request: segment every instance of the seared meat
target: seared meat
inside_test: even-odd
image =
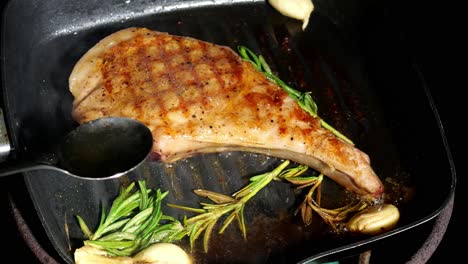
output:
[[[105,38],[92,48],[79,60],[69,78],[70,90],[74,96],[73,117],[77,122],[82,123],[105,116],[124,116],[140,120],[151,129],[154,139],[154,151],[163,162],[171,162],[201,153],[228,151],[250,151],[287,159],[312,167],[357,194],[378,197],[383,191],[382,183],[371,168],[368,155],[339,139],[320,125],[319,120],[305,112],[279,87],[253,68],[251,64],[243,60],[230,48],[190,38],[171,35],[142,28],[129,28],[115,33]]]

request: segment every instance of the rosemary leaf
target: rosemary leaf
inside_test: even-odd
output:
[[[303,177],[294,177],[286,178],[286,180],[291,181],[303,182],[314,181],[318,179],[318,177],[316,176],[307,176]]]
[[[186,225],[195,223],[200,222],[200,220],[210,219],[211,218],[215,216],[214,213],[208,212],[207,213],[204,209],[204,213],[201,214],[190,218],[185,221],[186,223]]]
[[[92,233],[88,227],[83,219],[78,215],[76,217],[78,221],[78,223],[82,232],[84,233],[85,237],[86,238],[90,238],[92,235]]]
[[[108,225],[104,228],[101,230],[100,234],[101,236],[105,234],[116,230],[120,228],[126,224],[130,219],[125,219],[118,221]]]
[[[151,239],[150,242],[153,243],[165,241],[173,234],[175,230],[180,232],[183,228],[180,224],[178,225],[174,223],[169,223],[167,224],[161,225],[154,229],[154,230],[151,235]]]
[[[194,189],[194,193],[200,196],[205,197],[219,204],[220,203],[232,202],[236,200],[230,196],[210,191],[200,189],[196,189],[195,191]]]
[[[276,177],[289,165],[290,161],[286,160],[271,172],[263,174],[263,177],[259,178],[255,181],[252,182],[248,185],[239,191],[233,194],[234,198],[239,199],[244,202],[248,200],[264,187]]]
[[[146,209],[148,206],[147,201],[148,203],[148,195],[146,185],[146,183],[147,182],[139,180],[138,183],[140,190],[140,199],[139,208],[141,211]]]
[[[124,248],[120,249],[116,249],[108,248],[106,250],[111,256],[122,257],[131,256],[135,250],[135,249],[138,245],[139,244],[135,242],[134,245]]]
[[[105,236],[101,237],[98,241],[115,241],[130,240],[134,240],[136,239],[136,235],[131,233],[123,232],[115,232]]]
[[[197,237],[196,234],[197,234],[199,229],[202,224],[202,222],[195,222],[194,224],[190,226],[190,231],[188,235],[189,235],[189,240],[191,248],[195,247],[194,246],[195,241]]]
[[[175,204],[167,204],[169,207],[181,209],[183,210],[192,212],[197,213],[204,213],[207,212],[203,209],[189,207],[177,205]]]
[[[203,244],[205,253],[206,252],[208,252],[209,241],[212,233],[212,231],[216,223],[216,221],[213,221],[209,223],[204,234]]]
[[[93,246],[107,250],[108,249],[121,249],[133,246],[135,242],[133,241],[107,241],[91,240],[87,240],[83,242],[85,243],[83,244]]]
[[[127,222],[126,224],[122,229],[122,231],[126,231],[130,229],[132,227],[139,225],[148,218],[151,214],[153,210],[153,207],[149,207],[140,212]]]
[[[149,232],[151,231],[151,228],[155,226],[159,222],[161,215],[161,211],[160,211],[162,199],[161,198],[162,194],[161,194],[160,190],[157,190],[156,195],[156,199],[154,200],[153,209],[152,213],[148,220],[143,223],[135,232],[137,233],[144,232],[140,235],[144,236]]]
[[[99,226],[103,225],[106,218],[105,209],[103,204],[101,202],[101,214]]]
[[[249,179],[250,182],[255,182],[259,180],[260,179],[264,178],[267,174],[268,173],[264,173],[264,174],[254,176]]]
[[[168,215],[164,215],[164,213],[161,217],[161,220],[165,220],[173,222],[178,222],[176,223],[180,222],[174,217]]]
[[[245,222],[244,213],[244,206],[242,206],[239,212],[239,214],[237,214],[237,216],[239,227],[242,233],[244,239],[245,241],[247,239],[247,235]]]
[[[227,202],[229,203],[219,204],[212,204],[204,203],[200,203],[205,211],[216,209],[228,206],[232,203]],[[236,201],[235,199],[234,201]]]
[[[116,198],[112,204],[111,208],[110,212],[111,211],[112,213],[113,209],[120,207],[121,203],[126,199],[134,187],[135,183],[132,182],[127,188],[125,188],[121,187],[120,193],[118,197]]]
[[[126,216],[136,208],[138,208],[139,204],[139,192],[135,193],[124,200],[113,211],[114,208],[111,208],[111,211],[108,216],[107,219],[108,222],[111,222],[120,218]]]
[[[220,234],[222,234],[227,227],[236,217],[236,216],[238,213],[239,212],[235,211],[233,212],[228,216],[230,217],[227,217],[225,221],[224,221],[222,226],[218,232]]]

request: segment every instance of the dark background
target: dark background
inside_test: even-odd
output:
[[[463,87],[456,81],[457,71],[454,64],[458,55],[456,45],[456,36],[451,29],[453,29],[452,19],[445,15],[444,6],[431,4],[426,1],[416,0],[414,1],[405,1],[404,6],[393,9],[400,25],[405,25],[408,44],[413,46],[417,62],[421,65],[423,74],[438,109],[456,167],[457,173],[457,188],[454,206],[450,222],[441,243],[427,263],[445,263],[451,260],[462,259],[463,248],[458,251],[456,241],[462,241],[461,231],[462,216],[461,211],[464,206],[459,194],[463,187],[465,166],[462,160],[461,149],[461,126],[465,123],[464,119],[467,112],[462,103],[462,95]],[[39,259],[34,255],[21,236],[11,208],[9,204],[9,196],[24,197],[18,201],[18,206],[30,206],[31,202],[23,186],[21,177],[8,177],[0,180],[0,221],[2,244],[6,245],[7,250],[2,250],[2,259],[12,259],[14,263],[40,263]],[[405,263],[420,248],[433,228],[435,219],[412,230],[393,244],[389,244],[386,252],[378,251],[372,255],[387,255],[374,263]],[[36,215],[23,215],[38,240],[38,244],[29,245],[35,248],[42,247],[48,250],[51,246],[47,240],[41,240],[44,236],[39,220]],[[60,259],[53,250],[49,250],[50,256]],[[1,1],[0,8],[3,8],[6,1]],[[42,260],[47,263],[47,258]]]

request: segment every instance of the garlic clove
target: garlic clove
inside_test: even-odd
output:
[[[305,30],[308,24],[310,16],[314,8],[314,6],[311,0],[268,0],[269,3],[278,11],[282,14],[289,17],[303,21],[302,29]]]
[[[189,255],[180,247],[174,244],[170,243],[157,243],[150,246],[136,254],[133,258],[135,264],[153,263],[176,264],[191,264],[191,259]]]
[[[76,264],[191,264],[192,262],[190,256],[181,248],[175,244],[167,243],[156,243],[139,252],[139,253],[132,257],[121,257],[109,256],[106,251],[92,246],[84,246],[75,250],[74,256]]]
[[[83,246],[83,247],[76,249],[74,253],[75,264],[134,264],[132,257],[114,257],[108,256],[107,252],[92,246]]]
[[[377,235],[390,230],[394,228],[398,221],[400,216],[399,211],[397,207],[391,204],[383,204],[369,207],[359,212],[350,219],[346,225],[349,231],[354,232],[371,235]]]

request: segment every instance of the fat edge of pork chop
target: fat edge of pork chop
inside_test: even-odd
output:
[[[243,60],[230,48],[187,37],[176,36],[143,28],[129,28],[111,34],[92,47],[76,64],[69,78],[70,90],[74,97],[72,116],[79,124],[105,116],[123,116],[137,119],[149,127],[153,133],[154,151],[162,162],[171,162],[201,153],[228,151],[249,151],[291,160],[318,170],[352,192],[374,199],[383,194],[383,185],[371,167],[369,157],[363,152],[338,138],[327,130],[321,127],[318,119],[312,117],[304,111],[278,86],[271,82],[248,62]]]

